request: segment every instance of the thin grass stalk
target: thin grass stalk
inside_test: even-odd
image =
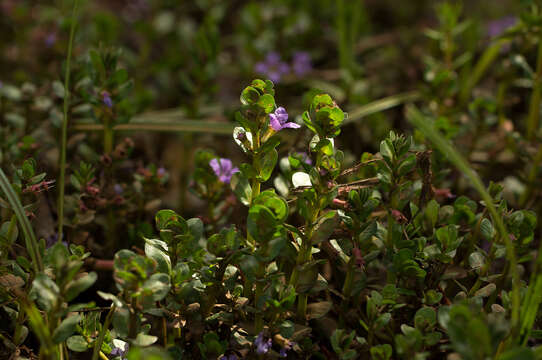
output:
[[[103,355],[103,353],[101,353],[101,347],[105,337],[105,335],[110,325],[112,320],[113,314],[116,308],[116,307],[113,303],[110,310],[107,315],[98,338],[95,343],[93,350],[92,360],[97,360],[99,356]]]
[[[68,49],[66,63],[64,89],[63,117],[61,141],[61,148],[59,162],[59,168],[60,170],[58,182],[58,189],[59,189],[57,209],[58,217],[58,242],[63,241],[64,209],[65,181],[66,159],[67,138],[68,120],[68,113],[70,94],[69,86],[70,82],[70,78],[71,62],[73,43],[76,25],[77,24],[76,17],[79,0],[74,0],[73,6],[69,40],[68,45]]]
[[[36,274],[43,271],[43,264],[39,250],[38,242],[31,225],[25,213],[25,211],[17,195],[14,191],[8,179],[2,169],[0,169],[0,188],[6,196],[13,210],[22,229],[24,236],[27,251],[29,254],[32,261],[32,265]]]
[[[369,103],[352,110],[348,112],[348,116],[343,123],[343,126],[347,124],[361,119],[368,116],[382,111],[387,110],[405,103],[409,103],[418,100],[420,97],[420,93],[416,91],[412,91],[394,95],[373,101]]]
[[[493,204],[493,200],[478,175],[460,154],[432,125],[430,121],[418,110],[412,106],[407,109],[407,119],[428,138],[435,146],[439,150],[447,156],[451,163],[461,171],[470,181],[472,185],[477,191],[484,202],[494,221],[501,238],[505,245],[506,251],[506,256],[510,264],[510,271],[512,279],[511,314],[511,338],[515,340],[519,330],[520,300],[520,293],[519,289],[520,281],[519,273],[517,267],[518,262],[515,252],[514,246],[506,228],[502,218]]]
[[[542,97],[541,98],[542,92],[542,39],[539,39],[539,42],[537,58],[537,64],[535,77],[533,80],[533,91],[531,95],[529,107],[529,112],[527,120],[526,138],[531,141],[535,139],[537,133],[539,128],[540,116],[540,108]]]
[[[480,59],[476,64],[472,72],[469,72],[468,78],[465,82],[460,91],[460,95],[459,96],[461,104],[465,104],[469,99],[473,89],[483,76],[500,53],[501,48],[509,41],[507,40],[499,40],[492,45],[488,47],[482,55]]]

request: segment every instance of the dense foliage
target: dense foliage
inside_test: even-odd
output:
[[[19,359],[309,359],[542,359],[539,307],[542,300],[542,257],[537,219],[542,211],[538,182],[542,159],[540,120],[542,96],[542,6],[533,0],[510,5],[519,15],[488,22],[464,18],[461,4],[441,1],[433,8],[423,1],[399,5],[354,1],[199,1],[61,2],[5,1],[1,3],[3,36],[0,83],[0,358]],[[402,24],[385,34],[386,23],[408,24],[426,19],[429,24],[406,31]],[[464,5],[477,14],[476,2]]]

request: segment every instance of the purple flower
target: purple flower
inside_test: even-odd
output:
[[[298,152],[297,155],[301,157],[302,160],[305,164],[312,165],[312,161],[311,159],[306,152]]]
[[[57,37],[56,33],[52,32],[45,37],[45,38],[44,42],[47,48],[49,48],[53,46],[56,42],[57,41]]]
[[[272,341],[273,340],[269,339],[266,341],[264,341],[263,336],[263,332],[260,332],[257,337],[254,343],[256,346],[256,352],[261,355],[261,354],[265,354],[268,352],[272,345]]]
[[[48,249],[55,245],[58,241],[58,233],[54,232],[56,233],[49,235],[45,240],[46,244],[46,249]],[[60,242],[67,248],[68,248],[68,243],[65,241]]]
[[[231,354],[228,356],[224,355],[219,358],[219,360],[238,360],[238,358],[235,354]]]
[[[216,159],[217,158],[210,160],[209,164],[220,181],[224,183],[229,183],[233,174],[239,172],[238,168],[232,166],[232,161],[228,159],[224,158]]]
[[[126,355],[129,349],[129,344],[125,342],[124,349],[118,348],[120,347],[115,347],[111,350],[110,355],[116,356],[114,357],[120,356],[122,360],[124,360],[126,359]]]
[[[295,52],[293,58],[293,64],[292,66],[294,71],[297,76],[302,76],[311,71],[312,67],[310,55],[306,52],[300,51],[302,52]]]
[[[163,167],[161,167],[157,169],[157,176],[159,177],[163,177],[166,173],[166,169]]]
[[[256,63],[255,68],[255,72],[263,74],[266,76],[272,81],[276,83],[280,82],[282,76],[286,75],[290,70],[289,65],[281,60],[281,58],[279,54],[275,52],[271,52],[266,55],[265,61]]]
[[[270,114],[270,125],[275,131],[279,131],[284,128],[300,128],[300,125],[294,122],[287,122],[288,118],[288,114],[283,107],[278,107],[274,113]]]
[[[487,24],[487,33],[489,37],[496,37],[500,35],[510,27],[516,24],[517,20],[517,18],[513,16],[508,16],[492,21]]]
[[[114,105],[113,104],[110,94],[106,91],[103,91],[102,94],[102,98],[103,104],[110,108]]]
[[[115,184],[114,187],[114,191],[116,195],[121,195],[123,193],[123,189],[122,185],[118,184]]]

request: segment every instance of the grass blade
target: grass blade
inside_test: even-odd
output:
[[[345,119],[344,124],[347,124],[361,119],[368,116],[397,106],[405,103],[412,102],[420,98],[420,94],[416,91],[411,91],[413,92],[408,92],[394,95],[387,97],[371,102],[356,109],[348,112],[348,118]]]
[[[0,169],[0,188],[6,196],[10,205],[16,216],[20,226],[21,226],[25,240],[26,247],[32,261],[32,265],[36,274],[43,271],[43,265],[39,249],[37,240],[31,225],[26,215],[18,196],[14,191],[8,179],[2,169]]]
[[[128,123],[115,125],[113,128],[114,131],[144,131],[167,132],[178,132],[201,133],[224,135],[231,135],[235,126],[234,123],[214,121],[192,120],[158,121],[153,121],[149,118],[143,117],[138,117],[136,121]],[[102,124],[87,123],[89,124],[79,123],[72,126],[72,129],[80,131],[103,131],[104,128]]]
[[[76,18],[78,4],[78,0],[74,0],[70,30],[70,34],[68,46],[65,74],[64,91],[63,116],[60,154],[59,161],[59,170],[60,170],[58,182],[58,187],[59,191],[57,208],[58,218],[58,241],[62,242],[63,232],[64,208],[65,180],[66,160],[67,135],[68,121],[68,113],[70,94],[69,88],[72,50],[76,24],[77,23]]]
[[[487,48],[483,54],[480,59],[476,64],[473,71],[469,73],[468,80],[467,78],[465,82],[460,91],[460,103],[465,104],[468,100],[471,94],[472,90],[481,79],[489,67],[497,57],[500,53],[501,49],[508,41],[503,39],[496,42],[492,45]]]

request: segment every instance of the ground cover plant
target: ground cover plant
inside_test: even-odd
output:
[[[542,300],[539,182],[542,154],[540,119],[542,96],[542,5],[535,1],[488,3],[361,1],[116,1],[6,1],[1,1],[0,114],[0,358],[13,359],[405,359],[542,359],[539,307]]]

